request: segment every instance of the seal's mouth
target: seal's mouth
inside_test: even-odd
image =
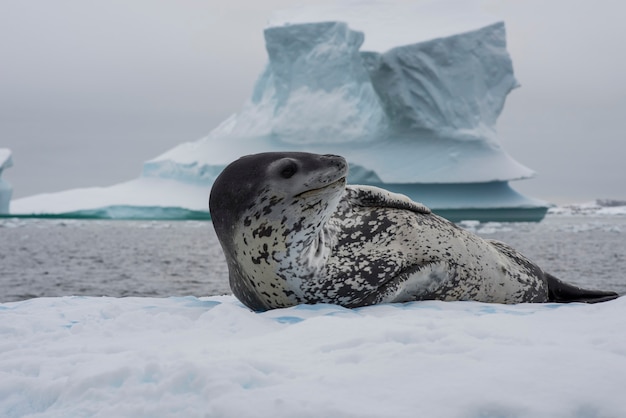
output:
[[[307,190],[296,195],[294,196],[297,197],[304,197],[309,195],[316,194],[321,191],[337,187],[341,187],[341,188],[345,187],[346,181],[346,177],[344,176],[333,182],[327,184],[321,187]]]

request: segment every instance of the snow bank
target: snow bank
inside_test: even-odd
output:
[[[11,199],[12,191],[12,187],[6,180],[2,179],[2,174],[3,170],[8,168],[13,165],[12,154],[10,150],[5,148],[0,148],[0,214],[4,214],[9,212],[9,204]]]
[[[419,302],[348,310],[332,305],[301,306],[258,314],[250,312],[231,296],[203,298],[130,298],[124,299],[80,297],[48,298],[0,304],[0,415],[7,418],[27,416],[238,417],[381,417],[610,417],[624,416],[626,401],[622,393],[626,383],[626,336],[623,332],[626,298],[598,305],[525,304],[510,306],[462,302]]]

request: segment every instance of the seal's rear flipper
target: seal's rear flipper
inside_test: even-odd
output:
[[[548,282],[549,300],[551,302],[567,303],[571,302],[594,303],[609,301],[620,297],[617,293],[610,291],[590,290],[581,288],[577,286],[566,283],[549,274],[546,274],[547,284]]]

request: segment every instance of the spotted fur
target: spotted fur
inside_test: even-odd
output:
[[[228,262],[230,284],[234,294],[251,309],[258,310],[286,307],[304,303],[333,303],[348,307],[355,307],[383,303],[435,299],[451,301],[464,300],[500,303],[545,302],[550,300],[549,276],[524,256],[504,243],[483,239],[434,214],[426,207],[403,196],[370,186],[345,186],[347,165],[343,157],[300,153],[265,153],[244,157],[229,165],[217,179],[211,192],[210,205],[214,225]]]

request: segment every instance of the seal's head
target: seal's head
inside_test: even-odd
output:
[[[222,234],[241,218],[244,213],[258,207],[268,212],[267,204],[299,200],[298,206],[305,208],[304,202],[322,197],[330,201],[339,199],[344,188],[347,171],[347,163],[343,157],[332,155],[324,155],[296,152],[270,152],[245,156],[229,164],[216,179],[211,190],[209,202],[210,213],[218,234]],[[270,215],[261,211],[260,215]]]
[[[252,309],[267,309],[269,305],[259,299],[259,293],[264,283],[276,282],[276,274],[280,274],[280,263],[291,257],[302,256],[296,248],[308,248],[311,242],[317,240],[321,229],[335,210],[344,192],[348,167],[344,158],[339,156],[292,152],[273,152],[245,156],[229,164],[216,179],[211,191],[209,204],[212,221],[228,262],[231,287],[236,296]]]

